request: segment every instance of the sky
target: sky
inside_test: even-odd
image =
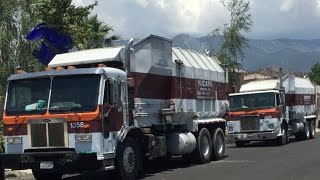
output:
[[[142,38],[150,34],[158,35],[172,39],[175,35],[183,33],[199,37],[207,35],[215,29],[221,27],[229,22],[230,18],[228,12],[219,0],[97,0],[98,4],[92,12],[97,14],[100,20],[113,27],[115,34],[120,35],[123,39],[134,38]],[[258,39],[276,39],[280,38],[301,39],[320,39],[320,0],[249,0],[250,4],[250,12],[252,17],[253,25],[250,32],[244,34],[247,38]],[[73,0],[76,6],[81,6],[91,4],[95,0]]]

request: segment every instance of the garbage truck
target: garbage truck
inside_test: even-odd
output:
[[[227,123],[228,131],[228,138],[231,142],[235,142],[236,146],[244,146],[252,141],[272,141],[279,145],[283,145],[289,142],[289,137],[293,135],[299,140],[315,138],[315,132],[317,116],[316,113],[316,91],[315,86],[311,83],[309,79],[297,77],[293,75],[287,75],[282,78],[282,74],[279,79],[259,80],[250,82],[241,86],[239,93],[233,93],[229,95],[230,110],[228,113]]]
[[[16,169],[32,169],[33,174],[36,179],[60,179],[63,174],[77,172],[114,169],[122,179],[135,179],[138,173],[143,170],[143,165],[144,160],[175,156],[181,156],[193,162],[205,163],[223,158],[225,149],[226,120],[228,79],[228,73],[216,58],[190,50],[172,47],[172,42],[168,39],[154,35],[151,35],[136,42],[130,41],[124,46],[85,50],[56,55],[49,64],[45,71],[14,74],[8,80],[3,117],[5,146],[5,153],[1,157],[1,168]]]

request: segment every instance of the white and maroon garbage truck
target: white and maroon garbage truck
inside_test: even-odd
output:
[[[131,40],[123,47],[93,49],[56,55],[48,65],[47,71],[15,74],[9,77],[7,89],[3,119],[5,144],[5,153],[1,157],[1,168],[18,169],[32,169],[34,177],[38,179],[60,179],[63,174],[68,173],[113,168],[118,172],[122,179],[134,179],[142,168],[143,159],[153,159],[170,156],[180,156],[197,160],[202,163],[206,163],[213,159],[220,159],[224,156],[226,120],[225,120],[228,83],[227,74],[215,57],[211,57],[192,51],[173,47],[170,40],[155,35],[151,35],[135,43]]]
[[[317,118],[316,113],[316,90],[314,85],[308,79],[296,77],[292,75],[287,75],[278,79],[261,80],[250,82],[241,86],[239,93],[233,93],[229,95],[230,110],[227,123],[229,133],[228,137],[231,141],[235,142],[237,146],[243,146],[252,141],[274,141],[279,145],[285,145],[289,140],[289,136],[293,135],[298,139],[307,139],[315,137],[315,126]]]

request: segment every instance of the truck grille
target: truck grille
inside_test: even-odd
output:
[[[259,131],[260,129],[260,123],[259,116],[244,116],[240,118],[241,131]]]
[[[66,125],[65,120],[57,119],[53,120],[33,120],[29,121],[29,127],[31,139],[31,147],[35,148],[38,147],[66,147],[67,145],[66,138]]]

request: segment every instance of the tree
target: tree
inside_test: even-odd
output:
[[[223,40],[222,44],[220,48],[216,54],[217,58],[222,62],[220,63],[227,65],[230,71],[229,77],[230,79],[230,84],[234,84],[239,81],[239,77],[235,70],[235,69],[240,67],[244,57],[244,49],[249,47],[248,40],[243,36],[242,32],[250,32],[252,24],[251,18],[251,14],[249,12],[250,9],[248,1],[240,0],[231,0],[227,2],[224,0],[220,1],[230,14],[230,24],[225,24],[223,28],[219,28],[215,29],[212,33],[215,39],[222,35],[223,36]]]
[[[312,82],[318,85],[320,85],[320,64],[319,62],[317,63],[311,68],[311,72],[309,73],[309,77]]]
[[[75,45],[79,49],[85,49],[94,47],[98,47],[102,44],[101,37],[105,37],[109,32],[109,31],[113,29],[106,25],[102,22],[98,20],[96,15],[90,18],[88,17],[93,9],[97,4],[97,2],[87,6],[81,7],[76,7],[73,3],[72,5],[72,0],[40,0],[36,5],[41,21],[46,23],[50,28],[53,28],[59,31],[66,32],[71,36]],[[97,43],[92,41],[97,40]]]
[[[0,96],[4,94],[5,84],[6,86],[6,80],[10,74],[12,74],[17,66],[20,66],[27,71],[31,71],[43,69],[44,67],[33,58],[32,54],[32,50],[37,45],[29,43],[25,40],[25,36],[32,28],[37,21],[37,17],[34,11],[34,6],[35,0],[18,0],[12,1],[0,0],[0,66]]]
[[[112,27],[108,26],[98,19],[97,15],[94,15],[90,17],[85,21],[89,32],[90,32],[89,36],[85,38],[85,41],[87,42],[84,43],[85,47],[83,48],[88,49],[95,48],[99,48],[107,46],[111,46],[112,41],[115,40],[117,40],[121,37],[117,35],[108,36],[110,31],[113,31]]]

